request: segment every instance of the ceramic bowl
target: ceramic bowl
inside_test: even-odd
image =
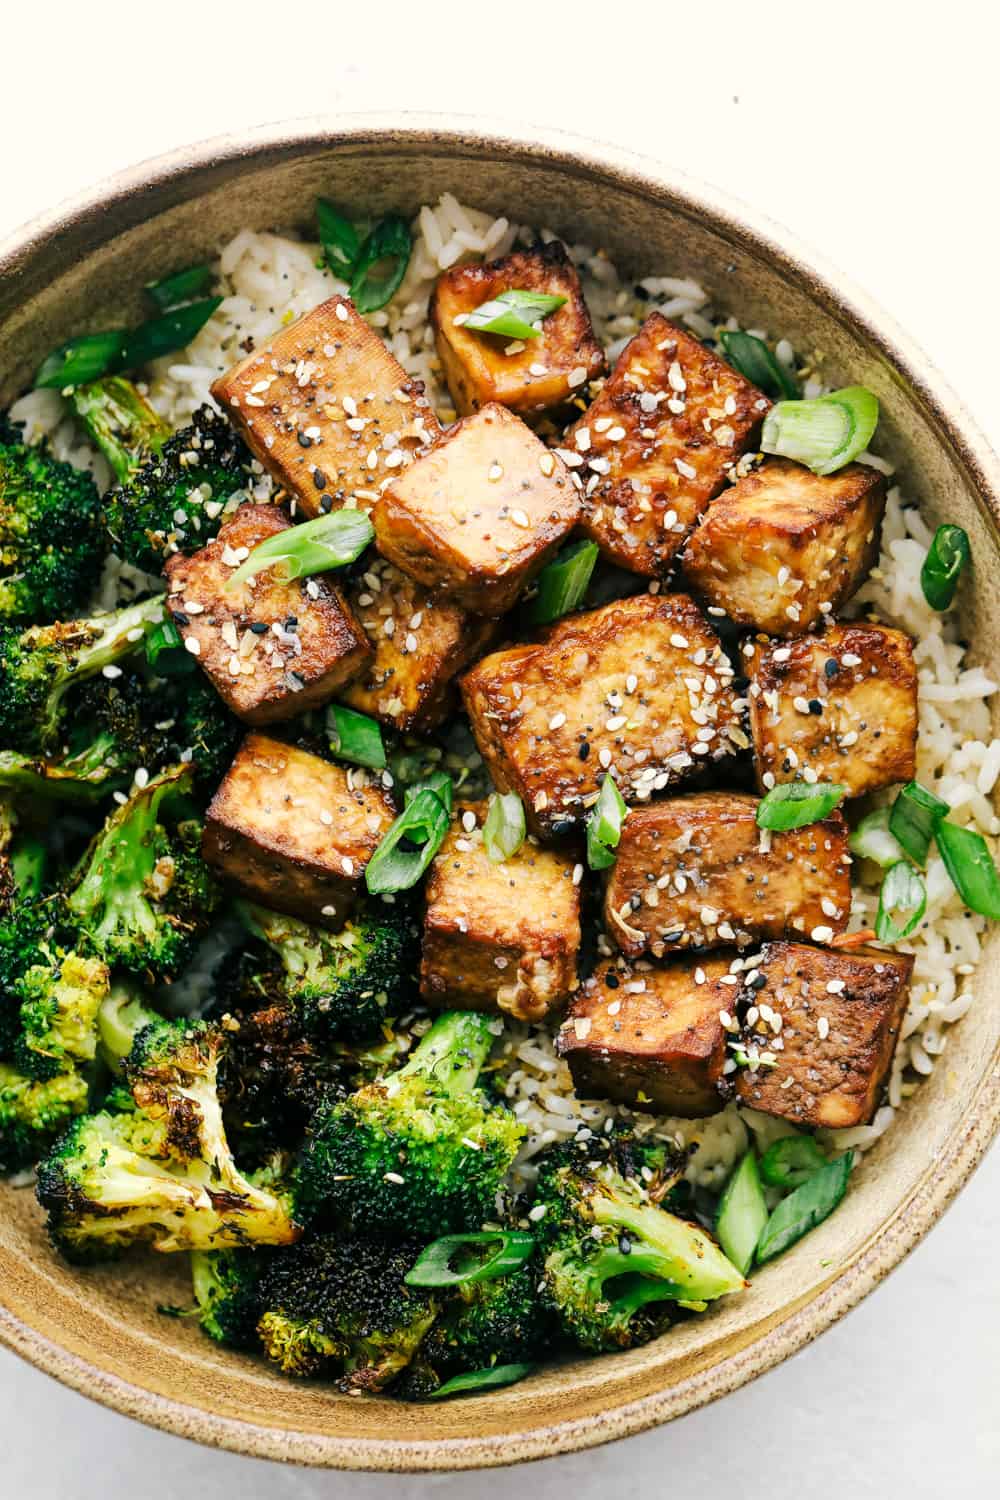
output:
[[[880,441],[932,521],[953,520],[969,530],[976,564],[973,587],[963,592],[964,627],[980,661],[1000,657],[1000,478],[996,459],[934,368],[875,306],[781,230],[657,163],[551,133],[514,131],[459,118],[346,117],[272,127],[184,149],[123,174],[18,232],[0,247],[0,409],[27,383],[41,355],[74,333],[140,316],[142,284],[181,265],[208,257],[240,227],[306,226],[316,193],[369,210],[413,210],[449,189],[467,202],[606,247],[627,272],[693,275],[709,289],[716,307],[785,333],[798,348],[825,350],[830,379],[871,386],[882,404]],[[324,1385],[298,1384],[209,1343],[190,1321],[163,1318],[156,1305],[186,1300],[185,1269],[168,1257],[139,1258],[79,1273],[59,1262],[46,1244],[31,1191],[0,1187],[0,1338],[37,1366],[99,1401],[169,1431],[248,1454],[334,1467],[381,1470],[439,1470],[504,1464],[586,1447],[662,1423],[739,1386],[799,1350],[868,1293],[928,1231],[975,1167],[1000,1123],[1000,932],[995,932],[977,978],[978,1004],[950,1035],[946,1058],[909,1103],[891,1133],[867,1154],[838,1213],[757,1278],[752,1290],[636,1352],[549,1367],[515,1387],[463,1401],[421,1406],[340,1396]]]

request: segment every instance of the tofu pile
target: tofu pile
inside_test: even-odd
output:
[[[842,782],[850,799],[913,777],[917,716],[912,642],[871,619],[837,620],[875,562],[886,495],[882,476],[858,463],[826,478],[755,449],[770,400],[717,354],[653,311],[609,372],[573,264],[557,242],[449,270],[438,279],[429,310],[440,366],[460,420],[443,430],[425,395],[346,297],[336,296],[276,335],[217,381],[212,392],[278,486],[275,504],[241,504],[207,547],[167,564],[170,615],[203,671],[250,731],[208,810],[204,857],[236,888],[259,902],[336,930],[364,892],[364,869],[397,813],[390,780],[335,764],[296,744],[296,719],[335,700],[372,717],[394,735],[434,732],[461,706],[496,788],[522,799],[529,833],[516,855],[496,863],[483,844],[488,803],[462,802],[426,879],[420,991],[428,1006],[491,1011],[528,1022],[564,1016],[557,1040],[579,1093],[653,1111],[701,1118],[733,1098],[804,1127],[861,1125],[876,1109],[906,1005],[911,958],[840,943],[852,909],[846,821],[840,812],[786,833],[758,829],[755,796],[785,782]],[[258,543],[298,522],[345,506],[371,515],[375,546],[353,570],[290,581],[274,570],[231,588],[230,576]],[[533,628],[521,604],[541,571],[569,539],[590,538],[624,579],[611,601]],[[468,328],[470,313],[512,289],[562,298],[529,341]],[[584,868],[583,828],[609,774],[629,807],[615,861],[598,883]],[[601,910],[597,969],[581,981],[581,912]]]

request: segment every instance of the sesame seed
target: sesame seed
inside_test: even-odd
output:
[[[512,509],[510,513],[511,519],[515,524],[524,529],[529,528],[531,523],[527,514],[521,509]]]
[[[504,470],[501,464],[497,463],[493,463],[489,468],[487,477],[490,482],[497,482],[502,478]]]
[[[548,724],[549,730],[556,730],[563,726],[566,722],[566,714],[560,711],[551,717]]]
[[[194,636],[185,638],[185,649],[191,654],[196,657],[200,655],[201,649],[200,641]]]
[[[545,1215],[547,1211],[547,1204],[541,1203],[533,1206],[528,1213],[528,1217],[531,1222],[539,1222]]]
[[[839,909],[834,901],[826,895],[821,898],[821,908],[824,914],[832,918],[837,918],[839,915]]]
[[[813,941],[819,943],[827,943],[831,941],[834,935],[832,928],[826,925],[818,925],[812,929],[810,936]]]
[[[834,979],[827,982],[826,987],[827,993],[834,994],[839,994],[843,992],[846,986],[846,981],[842,979]]]
[[[685,649],[689,647],[689,639],[680,633],[674,632],[669,637],[670,644],[677,649]]]
[[[555,457],[550,453],[545,453],[539,457],[539,469],[544,476],[548,477],[553,474],[555,467]]]
[[[818,1036],[821,1040],[825,1040],[829,1034],[829,1021],[826,1016],[818,1018],[816,1027]]]
[[[585,366],[576,366],[570,372],[568,379],[569,386],[574,389],[584,384],[587,378],[587,371]]]

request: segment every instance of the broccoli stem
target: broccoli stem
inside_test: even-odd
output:
[[[159,452],[172,430],[140,393],[132,381],[122,376],[112,376],[75,387],[71,398],[76,415],[88,436],[104,455],[120,483],[124,483],[135,468],[149,456]]]
[[[476,1012],[454,1011],[440,1017],[421,1040],[402,1068],[394,1075],[396,1079],[432,1077],[436,1087],[455,1098],[474,1089],[493,1042],[490,1017]]]
[[[104,616],[98,616],[83,623],[90,626],[94,632],[94,639],[74,653],[70,680],[79,681],[94,676],[134,650],[153,626],[162,622],[165,596],[161,594]]]
[[[115,983],[110,992],[101,1004],[97,1017],[98,1049],[101,1057],[111,1072],[120,1073],[122,1064],[130,1052],[137,1033],[145,1026],[156,1023],[161,1017],[147,1006],[138,990],[126,983],[120,981]]]

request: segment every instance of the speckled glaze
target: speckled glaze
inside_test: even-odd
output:
[[[963,591],[964,624],[980,661],[1000,656],[1000,473],[995,457],[936,371],[880,311],[782,231],[668,168],[594,143],[462,118],[349,116],[280,125],[182,150],[118,176],[0,243],[0,407],[24,385],[42,354],[72,334],[139,314],[142,283],[211,253],[242,224],[263,228],[307,222],[317,191],[360,209],[409,211],[448,188],[466,201],[606,247],[628,272],[693,275],[710,289],[716,306],[782,331],[802,350],[824,350],[829,376],[871,386],[882,402],[881,442],[933,520],[952,519],[969,530],[976,565],[971,587]],[[410,1471],[501,1465],[591,1446],[651,1427],[725,1394],[802,1348],[868,1293],[929,1230],[980,1160],[1000,1122],[1000,941],[994,934],[976,981],[978,1003],[951,1035],[945,1056],[888,1137],[866,1156],[839,1213],[758,1277],[752,1290],[637,1352],[548,1368],[512,1389],[434,1407],[345,1398],[322,1386],[294,1383],[202,1339],[192,1322],[163,1319],[155,1305],[186,1300],[182,1259],[140,1257],[113,1266],[72,1272],[48,1250],[31,1193],[0,1186],[0,1339],[46,1372],[119,1411],[189,1438],[258,1456],[340,1468]]]

